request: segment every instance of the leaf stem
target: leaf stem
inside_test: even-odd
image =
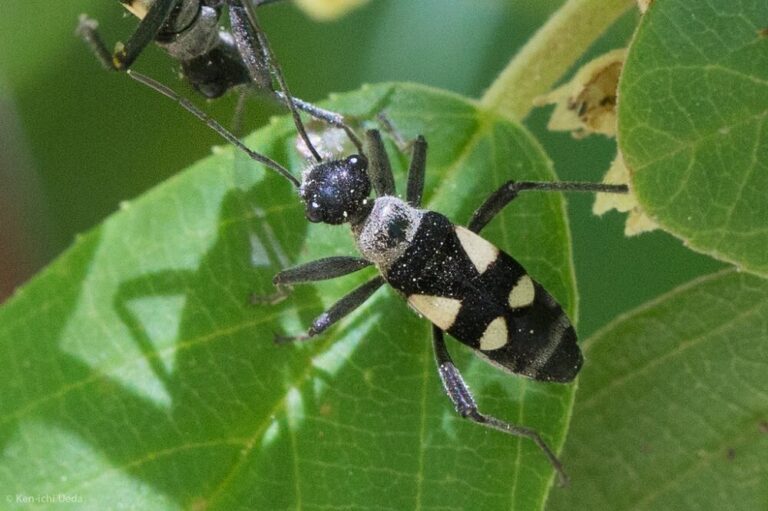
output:
[[[534,98],[547,92],[554,84],[610,25],[634,3],[632,0],[567,0],[512,59],[480,100],[481,106],[515,120],[523,120],[531,109]]]

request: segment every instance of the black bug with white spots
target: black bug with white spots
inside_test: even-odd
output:
[[[409,305],[433,323],[433,347],[440,379],[457,412],[466,419],[508,434],[529,438],[542,450],[564,485],[567,479],[559,459],[535,430],[510,423],[481,412],[445,346],[444,331],[449,333],[484,359],[506,371],[542,381],[570,382],[583,364],[575,332],[560,304],[511,257],[478,235],[484,227],[523,190],[627,193],[627,186],[572,182],[507,182],[488,197],[475,212],[466,228],[456,225],[439,212],[421,209],[427,154],[427,141],[419,135],[413,142],[405,199],[397,197],[390,163],[379,130],[368,130],[357,155],[313,163],[298,180],[291,172],[273,160],[244,146],[234,135],[178,94],[148,77],[129,70],[130,77],[171,98],[248,155],[283,176],[298,190],[308,221],[336,225],[348,223],[362,257],[344,256],[327,257],[279,272],[273,279],[279,293],[263,300],[282,299],[290,286],[340,277],[374,265],[380,274],[359,286],[317,317],[303,335],[276,336],[277,343],[312,339],[360,306],[378,289],[387,283],[405,298]]]
[[[528,275],[520,264],[477,234],[500,211],[523,190],[627,192],[626,186],[585,183],[507,182],[486,200],[475,213],[467,228],[455,225],[438,212],[420,209],[423,190],[427,145],[423,137],[415,138],[408,176],[406,200],[397,198],[389,162],[378,130],[366,132],[367,155],[356,155],[319,164],[305,172],[299,190],[308,221],[334,224],[349,223],[358,248],[364,257],[333,257],[312,262],[278,273],[273,280],[278,287],[339,277],[374,264],[381,274],[351,292],[314,320],[304,335],[277,337],[282,342],[310,339],[319,334],[366,301],[378,288],[387,283],[402,295],[413,308],[433,323],[434,351],[445,390],[462,416],[492,428],[532,439],[543,450],[564,483],[566,479],[559,460],[535,431],[508,423],[481,413],[446,348],[442,334],[446,331],[491,363],[505,370],[543,381],[570,382],[583,364],[574,329],[562,308],[548,292]],[[377,198],[368,198],[372,187],[376,192]]]
[[[167,88],[140,74],[130,73],[133,78],[175,100],[253,158],[279,173],[295,186],[304,205],[307,221],[335,225],[349,223],[357,246],[363,257],[337,256],[321,259],[281,271],[272,279],[279,291],[273,297],[261,297],[263,302],[284,297],[291,286],[335,278],[375,265],[380,274],[354,289],[317,317],[304,334],[276,336],[279,343],[309,340],[317,336],[363,304],[377,290],[387,283],[407,300],[409,305],[433,323],[433,349],[443,387],[460,416],[487,427],[533,440],[557,472],[562,485],[568,481],[560,461],[536,430],[506,422],[481,412],[448,351],[443,334],[447,331],[485,360],[506,371],[542,381],[569,382],[575,377],[583,361],[573,328],[560,304],[511,257],[478,235],[485,225],[523,190],[627,193],[627,186],[574,182],[507,182],[487,198],[475,212],[467,227],[457,226],[438,212],[420,209],[426,163],[427,144],[422,136],[414,140],[405,201],[397,197],[389,161],[378,130],[368,130],[365,137],[365,153],[311,165],[299,180],[278,163],[247,148],[221,126]]]

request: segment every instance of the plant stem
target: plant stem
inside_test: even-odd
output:
[[[633,4],[634,0],[567,0],[512,59],[490,87],[480,101],[483,107],[515,120],[522,120],[531,110],[534,98],[549,91],[554,84],[610,25]]]

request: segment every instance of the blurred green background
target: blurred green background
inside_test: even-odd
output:
[[[69,246],[76,234],[87,230],[118,209],[120,201],[133,198],[209,153],[211,146],[222,141],[170,102],[118,74],[104,72],[74,32],[78,15],[84,12],[99,20],[108,45],[126,38],[137,24],[114,0],[81,0],[62,2],[29,0],[4,4],[0,32],[0,300]],[[374,0],[336,22],[315,23],[287,2],[260,9],[260,16],[294,94],[306,100],[320,100],[332,92],[356,89],[362,84],[384,81],[412,81],[446,89],[478,99],[513,54],[562,2],[553,0],[530,2],[507,0]],[[570,197],[569,204],[580,298],[580,335],[588,335],[618,314],[699,275],[722,265],[685,249],[679,241],[661,231],[626,240],[623,236],[623,217],[616,213],[600,219],[591,215],[591,197]],[[615,141],[597,136],[576,142],[568,133],[548,133],[545,127],[551,107],[534,111],[525,123],[546,147],[562,179],[599,180],[615,153]],[[177,65],[153,45],[138,62],[136,68],[198,99],[177,77]],[[635,12],[629,12],[596,43],[586,58],[626,44],[638,19]],[[279,111],[273,106],[250,102],[245,119],[250,131]],[[203,106],[226,125],[231,123],[235,97],[226,97]],[[514,255],[514,247],[504,247]]]

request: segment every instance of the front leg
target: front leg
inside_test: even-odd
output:
[[[369,176],[378,196],[396,196],[396,191],[392,169],[379,130],[372,129],[366,132],[366,138],[368,149],[367,153],[370,159],[369,170]],[[423,192],[426,161],[427,143],[423,136],[419,135],[412,143],[412,154],[408,172],[406,199],[409,204],[414,207],[420,207]]]
[[[251,295],[252,304],[275,304],[286,298],[294,284],[307,283],[331,279],[346,275],[374,264],[366,259],[347,256],[336,256],[313,261],[308,263],[280,271],[272,280],[277,289],[275,293],[263,296]]]
[[[395,183],[390,161],[385,148],[380,132],[376,129],[366,130],[366,134],[367,155],[369,159],[369,168],[368,172],[371,183],[378,197],[396,195]]]
[[[409,148],[411,151],[411,158],[407,176],[406,200],[408,204],[416,208],[420,208],[422,200],[423,194],[427,149],[427,143],[425,139],[421,134],[414,139],[407,142],[388,116],[382,111],[376,116],[383,129],[387,133],[393,138],[399,150],[405,153]],[[391,186],[392,192],[389,194],[394,194],[394,185],[392,182]],[[381,146],[380,136],[378,142]]]
[[[411,159],[408,172],[406,199],[409,205],[415,208],[420,208],[422,203],[426,165],[427,143],[424,136],[420,135],[414,140]]]

